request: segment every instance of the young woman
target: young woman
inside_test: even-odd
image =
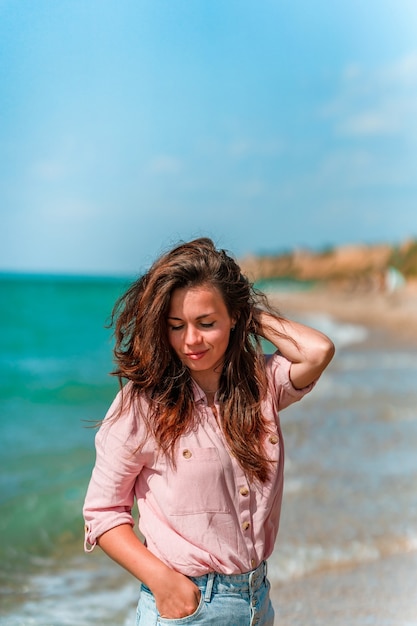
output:
[[[278,530],[283,486],[283,443],[278,413],[310,391],[334,354],[334,345],[324,334],[274,313],[263,295],[255,291],[234,260],[204,238],[180,245],[161,257],[120,299],[114,308],[116,376],[128,381],[117,396],[96,436],[97,456],[85,502],[86,550],[92,550],[96,544],[142,583],[136,625],[181,624],[228,626],[273,625],[273,615],[265,564],[272,551]],[[140,511],[139,527],[145,542],[136,536],[131,511],[135,497]],[[275,354],[266,358],[262,351],[260,337],[268,340],[277,347]]]

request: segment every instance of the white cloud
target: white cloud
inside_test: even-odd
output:
[[[49,183],[62,182],[78,176],[83,176],[87,170],[93,171],[97,166],[99,155],[97,149],[92,142],[80,137],[70,134],[63,133],[58,136],[52,135],[46,136],[43,144],[36,145],[29,166],[29,174],[36,181],[43,183]]]
[[[349,117],[339,124],[338,129],[343,135],[357,136],[384,135],[396,133],[399,129],[398,120],[396,116],[388,115],[384,111],[369,110]]]
[[[234,159],[240,159],[254,157],[273,157],[279,155],[284,150],[284,141],[274,138],[266,140],[259,139],[251,140],[240,138],[233,141],[228,145],[226,147],[226,153]],[[221,147],[222,151],[225,148]]]
[[[348,65],[345,69],[341,78],[341,85],[339,93],[323,110],[324,116],[333,121],[335,132],[341,136],[356,138],[396,136],[407,141],[417,138],[417,50],[393,62],[373,69],[364,68],[358,65]]]
[[[242,139],[233,142],[229,145],[228,150],[229,153],[232,158],[243,158],[249,155],[251,150],[250,143],[246,140]]]
[[[148,171],[154,174],[176,174],[183,170],[183,164],[182,160],[177,157],[170,155],[166,154],[158,155],[151,160],[148,165]]]
[[[238,192],[246,198],[257,198],[261,196],[265,193],[266,189],[266,185],[263,181],[259,179],[253,178],[241,183],[238,187]]]
[[[220,159],[226,159],[232,162],[242,161],[246,159],[264,157],[269,158],[273,158],[282,154],[286,146],[286,141],[281,137],[273,136],[268,138],[253,136],[250,138],[238,135],[232,139],[227,140],[212,137],[208,140],[198,142],[198,152],[200,157],[214,159],[217,161]]]
[[[417,86],[417,51],[412,51],[397,61],[383,68],[380,77],[381,82],[393,83],[397,83],[397,85],[406,87],[409,86],[415,89]]]
[[[36,178],[46,182],[52,182],[62,180],[67,174],[68,170],[67,166],[58,160],[45,158],[38,161],[34,163],[33,168],[33,173]]]
[[[70,197],[62,194],[61,196],[45,197],[39,198],[33,212],[41,222],[54,227],[58,225],[65,228],[71,225],[77,225],[81,226],[93,223],[91,222],[100,217],[102,213],[96,205],[83,197]]]

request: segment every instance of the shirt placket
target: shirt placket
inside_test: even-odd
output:
[[[235,487],[237,491],[234,495],[234,499],[237,504],[236,509],[240,526],[240,534],[246,548],[249,559],[250,569],[255,569],[259,564],[256,554],[252,510],[252,501],[254,494],[244,472],[236,458],[231,455],[230,457],[234,473],[235,481]],[[216,404],[210,409],[215,417],[216,429],[226,448],[227,446],[223,432],[220,426],[219,413],[219,406]]]

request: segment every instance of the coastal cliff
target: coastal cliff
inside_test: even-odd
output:
[[[387,244],[366,245],[362,244],[341,246],[316,252],[308,250],[296,250],[282,254],[272,255],[248,256],[239,260],[243,271],[253,280],[280,278],[287,278],[303,281],[318,281],[344,288],[384,289],[388,274],[393,271],[406,282],[416,283],[417,279],[417,239],[411,239],[398,246]]]
[[[397,338],[402,338],[410,345],[416,346],[417,336],[417,240],[410,240],[397,247],[388,244],[343,246],[320,252],[300,250],[285,254],[246,257],[240,261],[243,270],[251,281],[282,279],[311,283],[310,288],[275,290],[269,285],[260,287],[272,298],[272,303],[288,317],[314,313],[330,315],[338,320],[383,329]]]

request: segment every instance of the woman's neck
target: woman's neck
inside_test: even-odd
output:
[[[205,374],[204,376],[196,376],[193,372],[192,378],[202,390],[205,394],[207,398],[207,401],[210,406],[214,404],[214,398],[219,386],[220,376],[216,375],[212,377]]]

